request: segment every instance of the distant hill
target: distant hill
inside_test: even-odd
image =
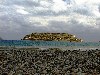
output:
[[[0,36],[0,40],[4,40],[1,38]]]

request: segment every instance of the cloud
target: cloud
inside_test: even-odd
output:
[[[18,9],[15,11],[21,14],[30,14],[28,12],[22,9]]]
[[[98,11],[100,14],[100,3],[98,6]]]
[[[0,35],[3,36],[4,39],[19,39],[23,37],[24,35],[29,34],[33,32],[68,32],[74,34],[75,34],[80,37],[84,37],[85,39],[85,40],[90,38],[89,35],[93,36],[93,34],[100,30],[100,1],[98,0],[92,1],[94,0],[0,0]],[[87,34],[88,33],[88,37],[86,36]],[[91,32],[92,30],[95,32]],[[98,32],[98,34],[97,37],[99,34]],[[90,32],[88,32],[89,30]],[[91,39],[93,39],[92,37]],[[96,34],[95,35],[96,37]]]

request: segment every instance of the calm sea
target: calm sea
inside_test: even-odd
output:
[[[74,46],[78,46],[76,47],[80,46],[83,47],[81,46],[85,47],[83,46],[89,46],[100,47],[100,42],[76,42],[78,43],[74,42],[60,41],[37,41],[23,40],[0,40],[0,46],[34,46],[32,47],[37,46],[49,46],[53,47],[51,46],[56,47],[65,47]]]

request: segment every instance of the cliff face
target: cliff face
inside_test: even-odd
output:
[[[50,41],[68,41],[73,42],[71,41],[76,42],[82,42],[82,40],[75,37],[76,36],[71,34],[65,33],[34,33],[27,35],[22,39],[25,40],[37,40]]]

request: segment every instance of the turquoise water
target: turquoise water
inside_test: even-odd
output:
[[[0,46],[60,46],[58,47],[62,46],[60,47],[74,46],[96,46],[94,47],[99,46],[100,46],[100,42],[76,42],[78,43],[73,42],[59,41],[37,41],[23,40],[0,40]]]

